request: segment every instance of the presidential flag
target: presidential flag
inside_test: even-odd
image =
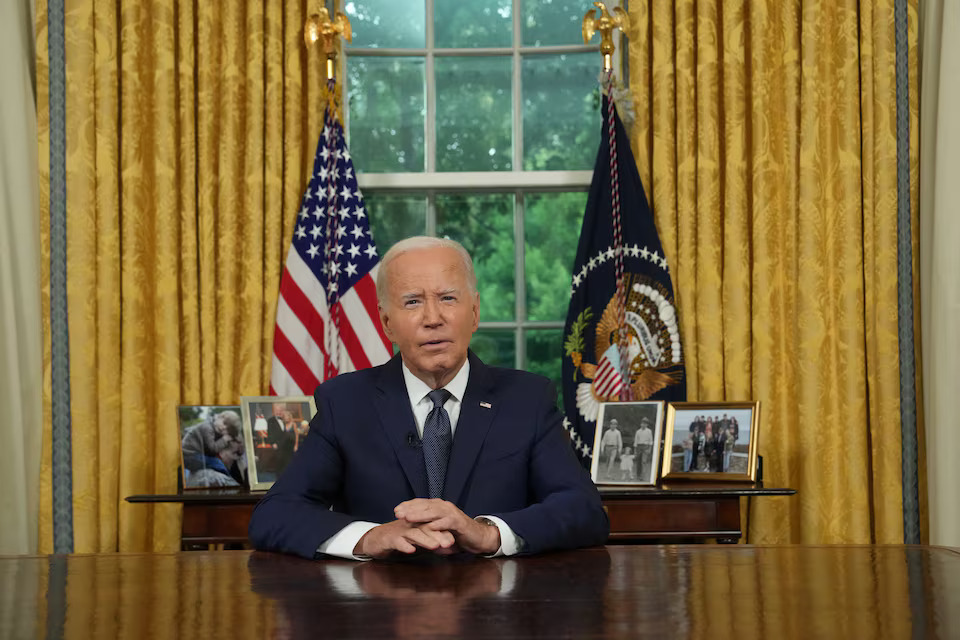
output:
[[[325,113],[323,130],[318,143],[311,179],[303,197],[281,280],[275,329],[270,391],[273,396],[312,394],[319,383],[340,373],[382,364],[392,356],[392,345],[383,332],[378,315],[375,282],[379,259],[351,158],[344,137],[344,130],[334,108],[328,107]]]
[[[572,274],[571,298],[564,331],[563,395],[566,418],[564,424],[583,463],[589,467],[600,405],[604,402],[652,400],[683,401],[686,396],[684,360],[670,274],[625,131],[617,111],[618,106],[610,94],[621,96],[626,92],[613,89],[609,81],[604,93],[601,139]]]

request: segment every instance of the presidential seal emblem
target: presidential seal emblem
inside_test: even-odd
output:
[[[618,331],[616,296],[610,298],[596,322],[593,310],[587,306],[578,316],[565,340],[565,351],[573,363],[576,386],[576,406],[581,417],[588,422],[596,422],[600,403],[622,400],[628,386],[631,400],[643,400],[668,387],[682,382],[684,373],[682,352],[676,311],[669,292],[657,280],[635,273],[624,273],[624,281],[628,291],[624,318],[627,334],[627,367],[621,367]],[[594,332],[594,354],[584,354],[588,332]]]

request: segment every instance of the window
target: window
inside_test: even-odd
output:
[[[546,375],[560,385],[562,334],[569,296],[570,277],[600,132],[598,77],[602,64],[597,42],[582,45],[581,24],[586,4],[571,0],[344,0],[343,9],[350,19],[354,37],[346,51],[348,128],[350,145],[377,243],[383,251],[397,240],[415,234],[448,236],[462,242],[474,257],[480,292],[480,327],[472,342],[472,349],[488,364],[525,369]]]

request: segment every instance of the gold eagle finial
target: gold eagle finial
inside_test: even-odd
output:
[[[619,6],[615,6],[611,14],[602,2],[594,2],[595,9],[589,9],[583,18],[582,29],[584,44],[589,43],[595,33],[599,31],[601,35],[601,45],[600,50],[604,57],[604,71],[610,71],[612,67],[612,55],[615,49],[612,38],[613,28],[620,28],[622,32],[630,29],[628,13]]]
[[[327,60],[327,77],[331,80],[334,76],[334,61],[336,57],[336,37],[341,36],[352,43],[352,30],[348,18],[341,12],[336,12],[335,18],[331,21],[327,8],[323,7],[316,13],[309,15],[304,27],[304,41],[308,48],[322,38]]]

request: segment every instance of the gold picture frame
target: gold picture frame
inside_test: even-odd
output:
[[[246,444],[250,490],[268,490],[286,468],[309,430],[309,422],[317,412],[313,396],[241,396],[241,406],[244,438]],[[289,420],[284,416],[289,413]]]
[[[662,469],[663,481],[683,479],[706,481],[725,481],[756,482],[759,433],[760,401],[743,402],[676,402],[667,404]]]
[[[240,407],[235,405],[177,405],[178,438],[180,442],[180,478],[182,488],[187,491],[246,487],[248,478],[248,463],[243,441]]]

